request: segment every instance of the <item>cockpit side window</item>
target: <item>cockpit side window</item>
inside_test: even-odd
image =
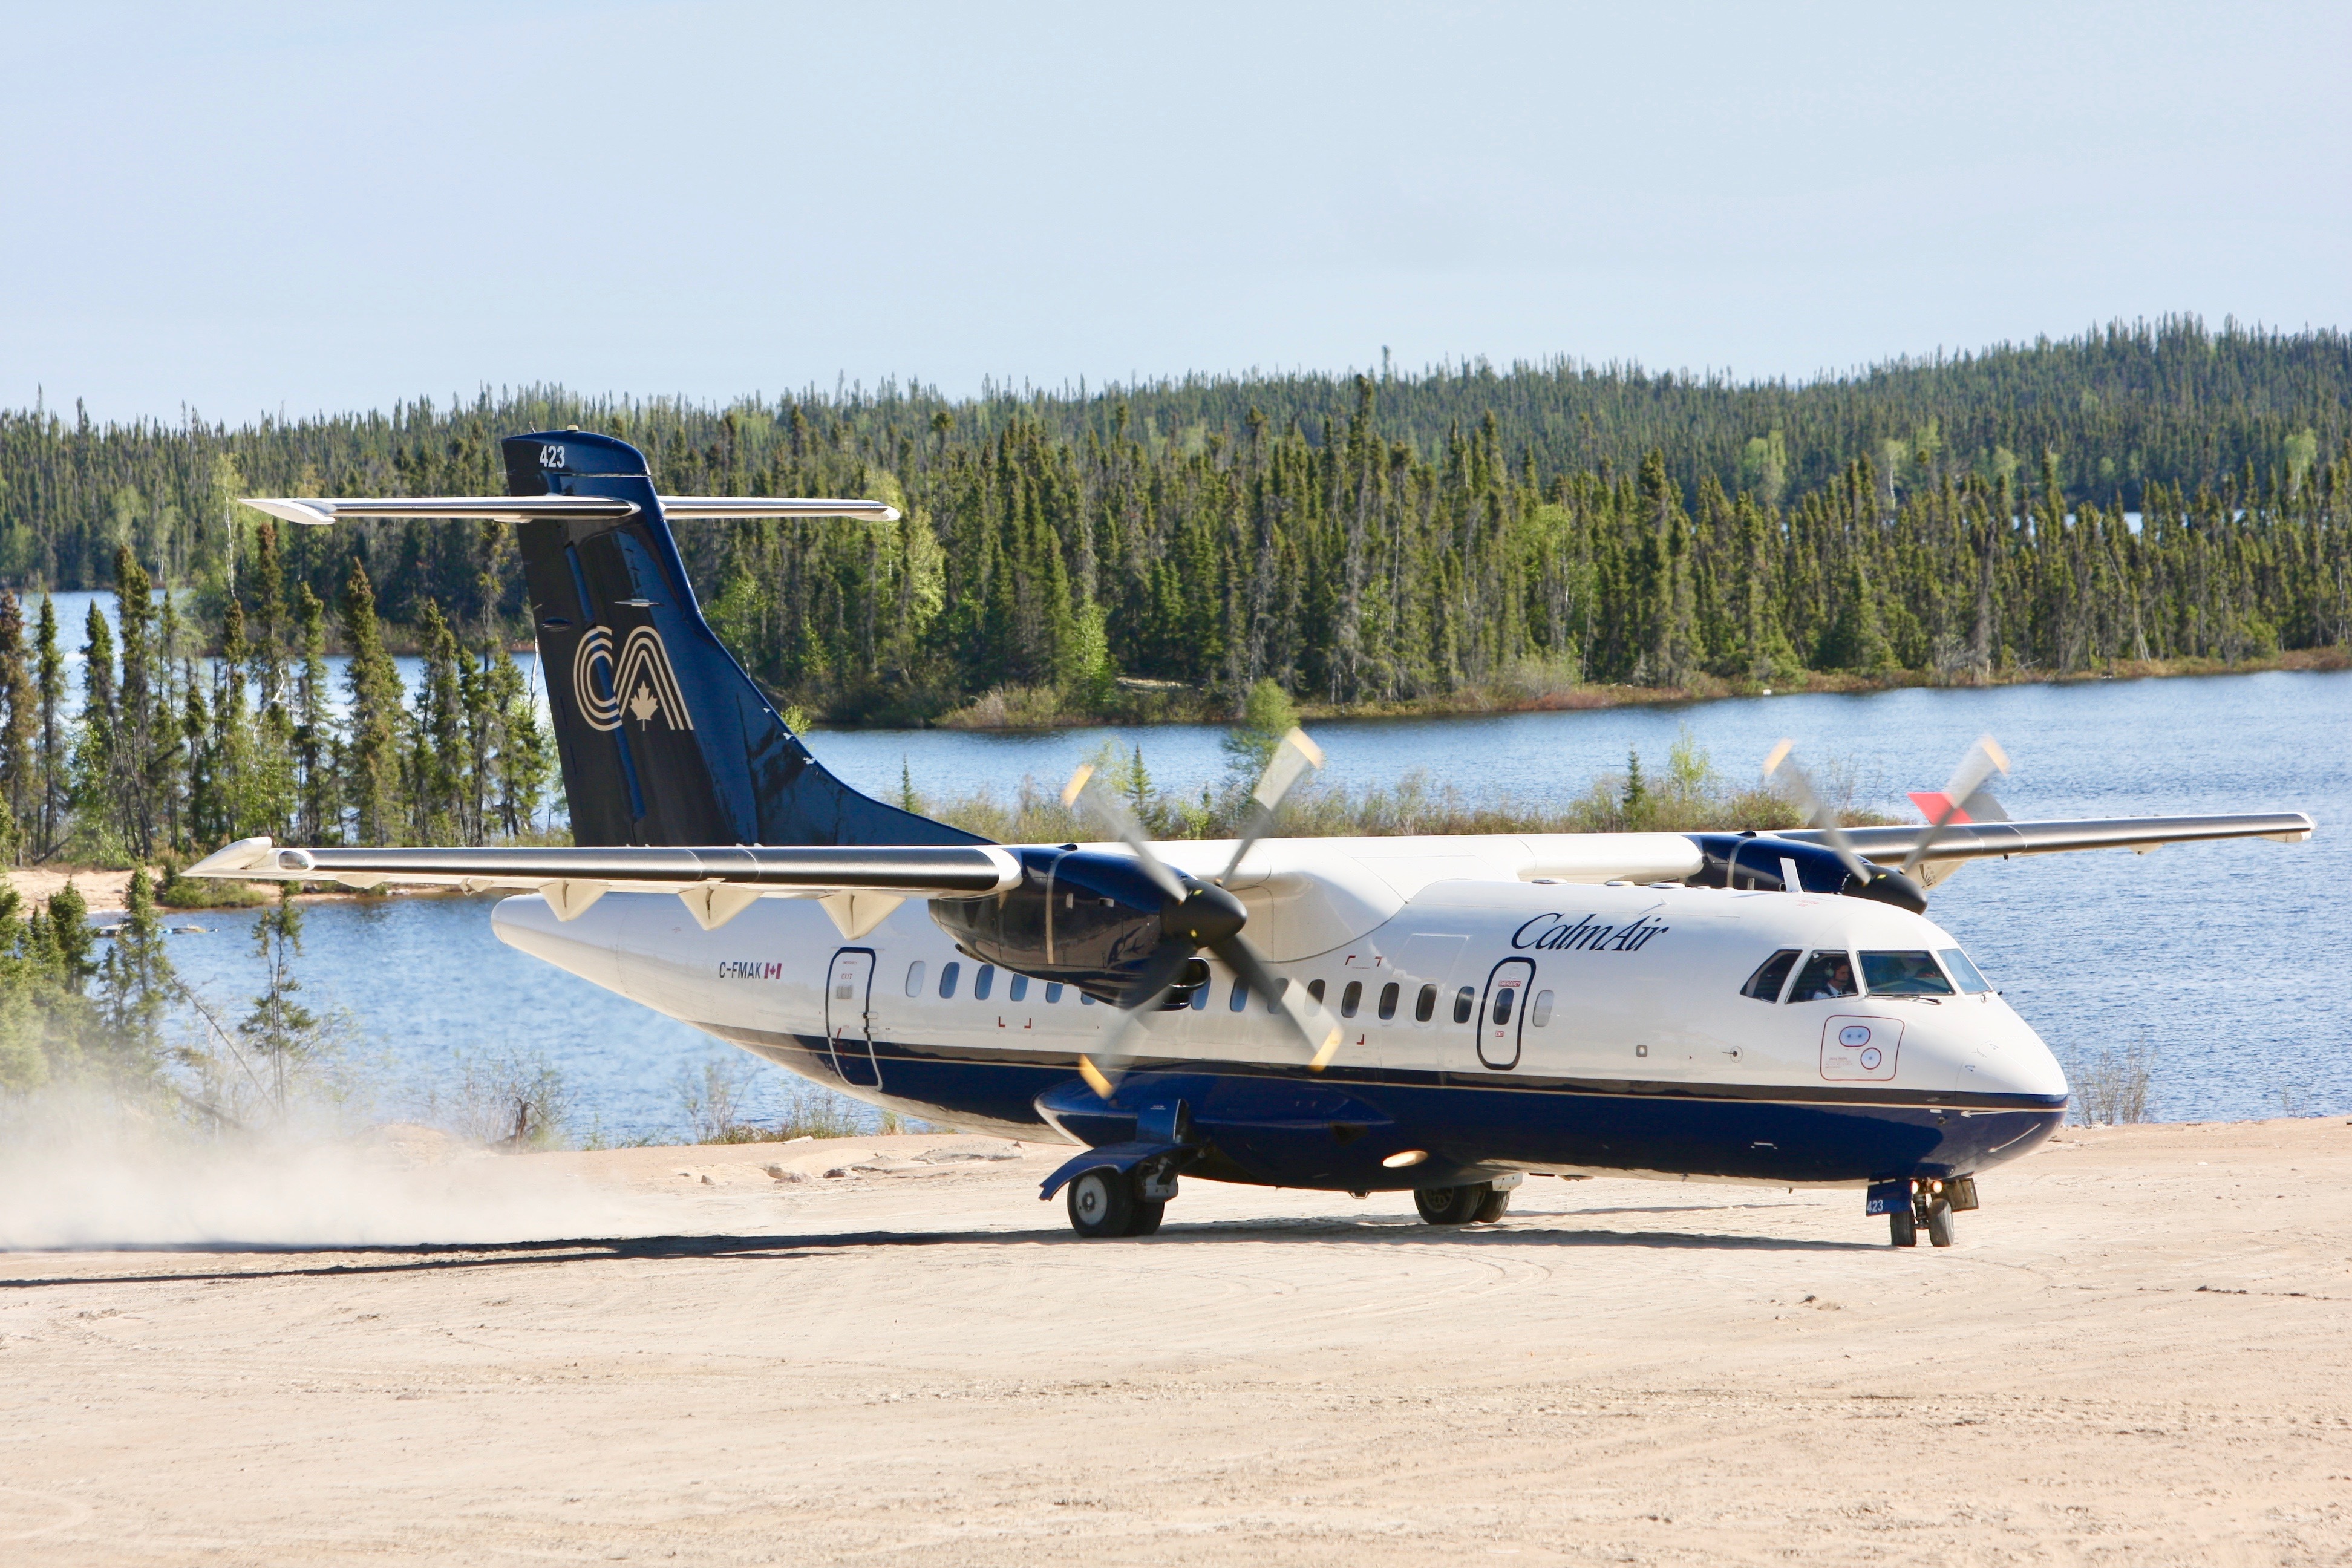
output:
[[[1955,948],[1937,952],[1948,972],[1961,992],[1975,994],[1990,992],[1993,988],[1979,969],[1962,950]]]
[[[1772,953],[1751,975],[1741,989],[1741,994],[1769,1003],[1777,1002],[1790,973],[1801,953],[1799,950],[1781,950]]]
[[[1952,995],[1951,985],[1928,952],[1865,952],[1861,954],[1864,977],[1870,994],[1881,995]]]
[[[1831,998],[1853,996],[1858,994],[1851,955],[1845,952],[1824,950],[1812,952],[1786,999],[1791,1004]]]

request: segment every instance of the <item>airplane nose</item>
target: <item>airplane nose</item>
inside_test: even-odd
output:
[[[2010,1019],[2003,1026],[1980,1029],[1962,1037],[1957,1054],[1959,1058],[1957,1089],[1967,1091],[2043,1097],[2063,1096],[2068,1092],[2064,1071],[2044,1042],[2020,1020]]]

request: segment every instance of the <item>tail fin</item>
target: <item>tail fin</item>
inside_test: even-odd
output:
[[[625,441],[570,430],[513,437],[502,441],[509,497],[602,497],[634,503],[628,515],[534,517],[520,522],[520,537],[575,839],[580,846],[930,845],[985,842],[973,835],[876,801],[843,784],[814,759],[712,632],[700,613],[643,455]]]

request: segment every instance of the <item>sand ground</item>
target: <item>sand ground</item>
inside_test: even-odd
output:
[[[445,1161],[438,1174],[510,1245],[17,1251],[0,1257],[0,1552],[9,1564],[194,1563],[2347,1563],[2352,1550],[2352,1125],[2333,1120],[2082,1131],[1990,1177],[1954,1249],[1892,1250],[1854,1194],[1530,1179],[1504,1224],[1444,1232],[1418,1225],[1402,1201],[1187,1185],[1155,1238],[1080,1244],[1033,1192],[1062,1150],[955,1137]]]

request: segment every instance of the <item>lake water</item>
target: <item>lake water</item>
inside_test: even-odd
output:
[[[1581,793],[1596,773],[1622,768],[1629,747],[1657,762],[1685,728],[1726,773],[1751,773],[1778,737],[1794,737],[1808,758],[1845,757],[1864,782],[1863,803],[1909,816],[1904,789],[1939,787],[1970,741],[1992,732],[2017,765],[1998,789],[2015,818],[2300,808],[2321,825],[2309,844],[2247,843],[2040,858],[1969,866],[1935,891],[1934,909],[2062,1057],[2147,1040],[2156,1048],[2155,1111],[2165,1120],[2242,1119],[2284,1112],[2352,1112],[2352,927],[2335,900],[2352,879],[2352,673],[2271,675],[1772,699],[1571,713],[1320,724],[1334,780],[1387,784],[1417,768],[1475,796],[1559,801]],[[389,1108],[448,1069],[452,1052],[544,1048],[578,1088],[583,1118],[621,1138],[678,1132],[683,1121],[674,1085],[679,1069],[725,1047],[498,943],[488,931],[488,900],[434,898],[314,906],[308,913],[306,982],[312,1005],[349,1007],[363,1027]],[[819,733],[811,747],[848,781],[876,793],[896,793],[903,761],[926,792],[1010,791],[1025,773],[1055,784],[1108,737],[1139,745],[1161,784],[1192,788],[1223,773],[1215,728],[1172,727],[996,736],[945,731]],[[189,916],[210,931],[174,939],[170,951],[185,977],[237,1008],[257,984],[248,915]],[[772,1115],[792,1080],[761,1064],[751,1107]]]

